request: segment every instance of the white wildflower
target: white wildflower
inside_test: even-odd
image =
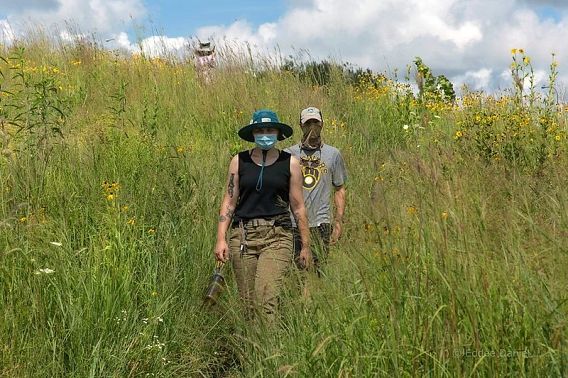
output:
[[[154,336],[154,338],[153,342],[145,347],[145,349],[150,350],[156,348],[154,349],[162,350],[165,346],[166,344],[158,340],[157,336]]]
[[[35,271],[34,274],[38,275],[41,274],[51,274],[55,272],[55,270],[48,268],[43,268]]]

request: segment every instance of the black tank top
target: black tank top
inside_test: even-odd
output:
[[[262,188],[257,192],[257,184],[261,168],[252,159],[248,151],[239,152],[239,166],[238,170],[239,178],[239,200],[236,207],[234,220],[244,220],[256,218],[272,218],[279,215],[288,214],[289,202],[290,160],[290,154],[281,150],[278,157],[273,164],[264,167]]]

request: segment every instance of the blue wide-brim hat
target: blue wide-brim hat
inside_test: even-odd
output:
[[[237,134],[243,139],[250,142],[254,142],[253,130],[264,128],[274,128],[279,130],[278,140],[283,140],[293,135],[293,130],[290,126],[280,122],[275,112],[267,109],[263,109],[254,112],[249,125],[242,127]]]

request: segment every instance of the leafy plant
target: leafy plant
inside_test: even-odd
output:
[[[419,91],[419,98],[426,101],[432,100],[437,101],[452,102],[455,100],[456,96],[453,85],[444,75],[434,76],[430,68],[424,63],[420,57],[416,57],[414,61],[416,69],[416,81]]]

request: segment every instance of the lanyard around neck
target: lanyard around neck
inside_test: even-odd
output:
[[[261,169],[257,182],[256,187],[256,191],[259,192],[261,191],[263,184],[263,172],[265,167],[267,152],[269,151],[265,150],[262,150],[262,162]]]

